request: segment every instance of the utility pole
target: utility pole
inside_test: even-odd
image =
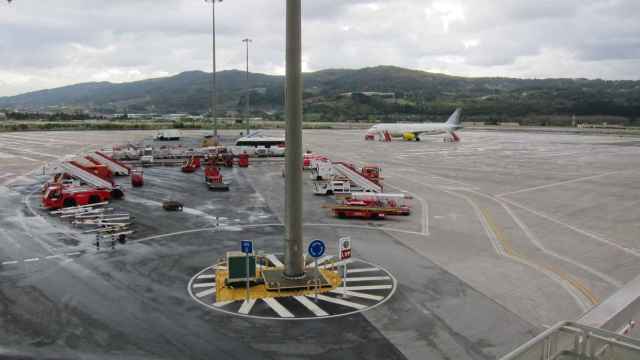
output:
[[[285,98],[286,116],[286,172],[285,207],[286,243],[284,276],[288,278],[301,278],[305,276],[305,266],[303,256],[303,230],[302,215],[303,211],[302,190],[303,163],[302,142],[302,122],[303,112],[302,103],[301,42],[302,8],[301,0],[287,0],[286,17],[286,94]]]
[[[250,133],[250,93],[249,70],[249,44],[253,41],[249,38],[245,38],[247,39],[242,40],[246,45],[246,94],[245,103],[246,101],[245,108],[245,118],[247,135],[251,134]]]
[[[217,137],[218,135],[217,107],[217,99],[216,76],[216,47],[215,24],[215,11],[216,3],[219,2],[221,3],[224,0],[203,0],[207,3],[212,3],[212,35],[213,39],[212,44],[212,78],[210,86],[210,111],[212,118],[214,126],[214,136]]]

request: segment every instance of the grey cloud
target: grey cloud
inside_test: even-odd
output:
[[[638,78],[639,74],[629,70],[640,61],[640,24],[635,17],[640,11],[638,0],[405,0],[387,1],[365,0],[304,0],[304,54],[307,67],[312,70],[334,67],[358,67],[389,64],[413,68],[440,70],[462,75],[563,76]],[[0,53],[0,96],[30,90],[103,78],[113,81],[122,81],[165,73],[173,74],[187,70],[210,70],[210,5],[201,0],[109,0],[67,0],[55,3],[32,0],[15,0],[12,5],[0,4]],[[241,68],[245,65],[241,38],[253,37],[251,70],[265,72],[281,72],[284,60],[284,1],[262,0],[226,0],[216,6],[219,69]],[[564,67],[552,65],[556,60],[571,64]]]

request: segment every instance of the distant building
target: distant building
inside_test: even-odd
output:
[[[7,115],[5,113],[1,112],[0,113],[0,120],[5,120],[7,119]]]
[[[357,95],[370,97],[391,98],[395,98],[396,94],[393,92],[349,92],[345,93],[342,93],[341,96],[346,97],[350,97],[354,95],[359,96]]]

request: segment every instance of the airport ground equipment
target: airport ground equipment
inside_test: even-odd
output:
[[[375,135],[373,134],[368,133],[366,134],[365,135],[365,140],[367,141],[371,141],[375,140]]]
[[[164,210],[169,211],[183,211],[183,204],[177,201],[169,200],[167,201],[163,201],[162,205]]]
[[[319,195],[349,194],[353,189],[349,180],[331,180],[327,181],[313,181],[313,188],[314,194]]]
[[[144,184],[144,171],[141,169],[134,169],[136,170],[131,170],[131,183],[132,187],[142,187]]]
[[[229,184],[224,181],[223,177],[220,172],[220,169],[216,166],[210,163],[205,169],[205,182],[211,191],[229,191]]]
[[[54,209],[69,208],[80,206],[84,206],[102,203],[111,200],[112,195],[110,189],[99,189],[88,186],[69,185],[61,184],[52,184],[47,186],[42,198],[42,203],[45,208],[50,210]]]
[[[95,175],[109,182],[113,183],[113,174],[109,168],[104,165],[100,164],[96,164],[92,162],[87,159],[91,164],[83,164],[78,161],[74,160],[69,161],[70,164],[85,171]]]
[[[162,129],[157,132],[157,133],[155,137],[156,140],[163,141],[171,141],[180,140],[181,136],[181,132],[175,129]]]
[[[143,167],[144,166],[150,166],[154,164],[153,148],[150,147],[146,147],[143,151],[143,155],[140,157],[140,161]]]
[[[411,212],[411,208],[402,201],[408,197],[403,194],[388,194],[366,193],[353,193],[337,204],[333,205],[326,205],[325,207],[329,208],[333,215],[340,218],[384,219],[387,216],[409,216]]]
[[[359,170],[358,170],[351,164],[340,162],[334,162],[333,165],[335,174],[342,176],[350,180],[355,185],[362,189],[363,192],[371,192],[380,193],[384,190],[381,184],[382,177],[381,176],[381,168],[374,166],[366,166]]]
[[[193,156],[187,160],[183,165],[181,169],[183,173],[193,173],[198,170],[201,166],[200,160],[197,156]]]
[[[317,154],[309,153],[307,153],[303,155],[303,169],[308,170],[310,170],[313,166],[314,160],[327,160],[329,159],[325,156]]]
[[[112,197],[118,199],[124,196],[124,194],[120,188],[111,180],[111,181],[106,180],[69,162],[63,162],[59,165],[64,171],[65,173],[74,178],[78,179],[87,184],[98,189],[102,189],[107,190],[111,192]]]
[[[244,285],[248,278],[250,282],[254,282],[258,279],[256,273],[256,255],[253,253],[246,254],[242,252],[234,251],[230,252],[227,252],[226,256],[229,272],[224,285],[230,286],[239,285]],[[247,261],[249,262],[248,267],[249,271],[247,275]]]
[[[411,214],[411,208],[405,201],[413,198],[411,196],[401,193],[381,193],[359,192],[353,192],[347,197],[351,200],[365,202],[367,206],[373,206],[388,209],[397,209],[388,213],[388,215],[398,215],[407,216]]]
[[[311,168],[311,179],[317,181],[326,180],[330,180],[335,177],[335,173],[333,167],[333,165],[329,159],[325,158],[318,158],[312,160],[310,170]]]
[[[92,160],[108,167],[114,175],[121,175],[125,176],[130,174],[131,169],[127,165],[100,151],[95,151],[95,155],[90,155],[87,157],[92,159]]]
[[[249,154],[245,153],[241,153],[243,154],[238,155],[238,166],[241,167],[248,167],[250,159]]]

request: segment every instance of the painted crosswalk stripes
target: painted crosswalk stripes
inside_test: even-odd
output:
[[[346,290],[357,291],[378,290],[387,290],[392,289],[393,285],[372,285],[370,286],[349,286],[345,287]],[[350,282],[348,278],[347,283]]]
[[[284,265],[275,255],[271,254],[269,255],[266,256],[266,257],[274,266],[279,267],[283,267]]]
[[[199,292],[195,294],[196,297],[201,298],[205,296],[213,294],[216,292],[216,287]]]
[[[349,307],[360,310],[368,308],[366,307],[368,306],[362,304],[356,303],[342,299],[331,297],[324,295],[318,294],[317,297],[320,300],[344,306]]]
[[[315,315],[318,316],[328,316],[329,314],[318,306],[318,305],[305,296],[295,296],[294,298],[297,300]]]
[[[323,257],[319,259],[318,258],[317,264],[320,265],[330,260],[335,256],[332,255],[328,255]],[[316,265],[315,261],[310,264],[311,267],[315,267]]]
[[[241,306],[238,312],[245,315],[250,313],[251,310],[256,301],[255,299],[250,299],[249,301],[245,300]]]
[[[374,281],[378,281],[391,280],[391,278],[387,276],[376,276],[372,277],[349,277],[347,278],[347,282],[351,283],[352,282],[357,282]]]
[[[216,307],[221,307],[225,306],[234,302],[235,301],[220,301],[222,302],[217,302],[212,305]]]
[[[369,272],[380,271],[380,268],[373,267],[371,268],[364,268],[352,269],[348,269],[347,272],[348,274],[357,273]]]
[[[1,265],[11,265],[16,264],[19,262],[17,261],[6,261],[1,263],[3,264]]]
[[[38,258],[28,258],[30,259],[25,259],[24,262],[33,262],[41,260]]]
[[[331,264],[327,264],[319,266],[319,268],[327,269],[335,267],[342,266],[346,264],[348,264],[354,261],[351,257],[350,259],[344,260]]]
[[[205,274],[197,276],[197,279],[212,279],[216,278],[216,275],[214,274]]]
[[[315,289],[318,293],[308,289],[288,294],[263,293],[258,288],[250,300],[244,300],[244,296],[236,298],[226,293],[217,294],[224,287],[217,281],[218,277],[227,274],[216,274],[217,270],[228,269],[224,261],[203,269],[191,277],[188,286],[189,295],[197,302],[213,310],[229,314],[259,319],[283,320],[308,320],[333,318],[357,313],[374,308],[386,302],[395,292],[397,282],[391,273],[375,264],[357,259],[340,262],[337,267],[333,262],[337,258],[333,255],[320,257],[318,267],[324,268],[323,272],[335,272],[335,276],[340,276],[342,263],[352,263],[351,274],[341,288],[337,283],[330,288]],[[266,269],[282,265],[282,255],[265,254]],[[307,260],[307,267],[313,264]]]
[[[281,317],[286,318],[291,318],[295,317],[295,316],[274,298],[263,298],[262,300]]]
[[[371,300],[377,301],[381,301],[385,298],[383,296],[373,295],[365,293],[357,292],[346,290],[343,288],[339,288],[334,290],[333,289],[332,293],[354,297]]]
[[[193,284],[193,288],[198,288],[215,287],[216,285],[216,283],[215,282],[211,282],[209,283],[199,283]]]

